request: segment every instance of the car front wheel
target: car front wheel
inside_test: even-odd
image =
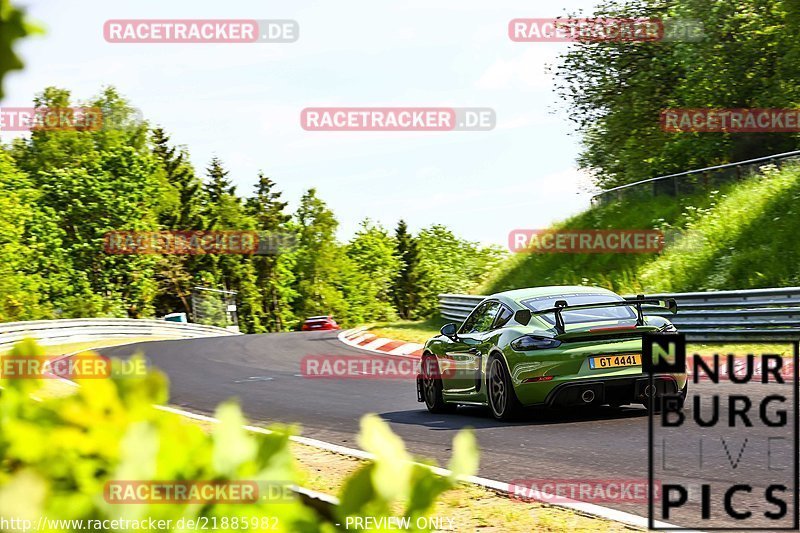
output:
[[[456,406],[445,402],[442,394],[443,386],[438,364],[437,360],[433,355],[426,354],[422,359],[421,363],[422,385],[422,393],[425,404],[428,410],[433,413],[438,413],[451,412],[455,410]]]

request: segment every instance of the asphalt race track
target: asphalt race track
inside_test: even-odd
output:
[[[359,417],[372,411],[382,416],[405,441],[412,454],[434,458],[444,465],[449,457],[452,438],[463,427],[474,427],[482,451],[479,475],[500,481],[564,479],[647,479],[648,415],[640,407],[563,411],[533,411],[516,423],[497,422],[482,408],[460,408],[457,414],[432,415],[418,402],[412,381],[377,379],[307,379],[301,376],[300,360],[307,355],[365,355],[337,341],[335,331],[236,336],[201,339],[150,342],[99,350],[105,355],[121,357],[143,350],[151,364],[167,372],[171,382],[171,404],[210,414],[219,402],[234,397],[239,399],[247,416],[254,422],[300,422],[304,436],[355,448]],[[682,481],[692,487],[712,480],[713,516],[721,512],[720,495],[713,488],[746,482],[752,484],[757,498],[751,508],[756,515],[776,507],[763,502],[763,489],[775,479],[768,466],[743,473],[709,459],[700,467],[679,469]],[[690,425],[685,431],[685,442],[677,444],[673,437],[667,447],[671,460],[694,458],[699,438],[715,439],[713,430]],[[746,431],[752,445],[742,452],[745,461],[752,454],[762,454],[753,461],[766,461],[759,436],[771,435],[757,422]],[[699,527],[700,505],[688,503],[667,521],[686,527]],[[646,517],[646,503],[596,503]],[[752,385],[749,391],[757,416],[758,398],[768,393],[759,385]],[[741,442],[728,442],[734,461],[740,452]],[[794,510],[794,493],[783,494],[791,515]],[[725,388],[733,385],[694,384],[694,391],[707,387]],[[713,518],[702,527],[731,525]],[[788,399],[792,397],[792,386],[779,386]],[[727,420],[727,406],[722,406],[721,420]],[[791,418],[785,433],[792,439]],[[689,404],[686,416],[691,416],[693,408]]]

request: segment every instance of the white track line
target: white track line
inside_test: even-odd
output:
[[[553,503],[546,501],[540,502],[550,506],[565,508],[592,517],[601,518],[645,529],[649,528],[647,518],[590,503],[560,498],[564,501],[557,503]],[[294,442],[319,449],[364,460],[373,460],[375,456],[362,450],[342,446],[315,439],[299,436],[290,436],[289,439]],[[459,478],[462,482],[474,484],[497,492],[504,496],[513,496],[515,490],[507,483],[476,476],[464,476]],[[164,406],[153,406],[160,410],[193,419],[214,423],[220,422],[216,418],[176,408]],[[450,475],[450,471],[446,469],[418,463],[413,463],[429,469],[438,475],[445,476]],[[250,425],[245,425],[244,429],[257,433],[266,434],[273,433],[268,429]],[[660,528],[679,528],[676,525],[655,520],[654,525]],[[556,496],[542,492],[544,501]],[[699,533],[689,530],[682,530],[686,533]]]

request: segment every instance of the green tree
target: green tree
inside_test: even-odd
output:
[[[312,188],[304,194],[293,218],[286,211],[287,204],[271,178],[260,172],[252,198],[241,199],[222,161],[215,156],[209,164],[205,181],[200,180],[191,166],[186,148],[173,146],[163,128],[152,129],[112,86],[84,104],[101,108],[104,120],[102,129],[34,130],[29,137],[16,140],[10,148],[0,148],[0,255],[0,320],[94,316],[150,317],[180,309],[222,317],[226,311],[222,301],[205,300],[203,309],[190,309],[189,296],[194,286],[236,291],[241,329],[247,333],[292,329],[305,316],[332,313],[345,326],[394,317],[396,304],[405,319],[430,314],[435,310],[437,291],[467,290],[481,280],[494,255],[454,236],[444,226],[435,226],[415,239],[401,220],[395,236],[367,218],[347,245],[336,241],[337,220],[331,210]],[[106,253],[105,235],[116,230],[151,232],[166,230],[258,231],[266,238],[282,239],[275,255],[198,254],[190,256]],[[69,90],[49,86],[33,100],[36,107],[69,107],[74,103]]]
[[[157,159],[163,172],[162,185],[162,198],[170,200],[169,205],[171,209],[162,212],[160,218],[161,225],[166,228],[183,230],[192,229],[197,222],[200,211],[202,182],[196,176],[194,170],[188,160],[188,151],[184,148],[180,148],[170,145],[170,138],[160,126],[152,131],[153,152]]]
[[[354,262],[361,277],[359,295],[364,309],[363,314],[367,320],[384,320],[393,318],[395,314],[391,295],[394,282],[398,275],[401,262],[395,254],[395,241],[382,226],[374,224],[370,219],[365,219],[354,237],[347,246],[347,256]]]
[[[286,254],[292,251],[283,249],[285,237],[293,235],[287,224],[292,217],[284,212],[288,202],[281,201],[282,192],[275,190],[276,183],[270,178],[260,171],[255,189],[255,195],[246,201],[246,209],[255,222],[260,238],[272,242],[274,254],[255,255],[251,260],[256,273],[256,281],[260,295],[260,304],[257,310],[261,317],[260,321],[266,331],[280,331],[295,319],[291,311],[291,303],[298,294],[291,288],[295,278],[292,272],[293,258]]]
[[[20,168],[32,178],[33,187],[41,192],[38,201],[42,209],[52,215],[58,236],[50,235],[48,242],[59,247],[42,256],[43,272],[50,273],[48,300],[52,302],[57,316],[82,316],[125,315],[136,317],[153,315],[152,302],[157,289],[152,276],[156,258],[138,255],[124,256],[104,254],[104,236],[108,231],[120,229],[148,230],[156,228],[155,207],[159,202],[156,162],[146,143],[147,125],[134,118],[126,101],[112,88],[108,88],[88,104],[103,109],[104,116],[116,115],[122,119],[99,130],[34,131],[28,139],[16,141],[12,152]],[[36,107],[62,107],[70,105],[70,93],[64,89],[48,88],[35,99]]]
[[[39,28],[26,20],[24,11],[13,5],[10,0],[0,0],[0,99],[4,98],[3,85],[3,80],[7,72],[14,70],[19,70],[23,68],[23,63],[13,50],[15,42],[29,35],[42,32]]]
[[[41,247],[30,230],[31,226],[40,224],[46,227],[46,220],[37,204],[40,195],[26,175],[17,169],[13,161],[5,150],[0,149],[0,322],[49,318],[51,310],[47,292],[47,273],[39,270],[42,264],[38,256]]]
[[[263,332],[265,328],[261,321],[261,296],[257,279],[257,274],[250,256],[226,254],[216,255],[197,255],[195,262],[195,272],[204,274],[202,284],[208,285],[208,279],[212,280],[213,288],[237,291],[240,326],[243,331],[248,333]],[[248,213],[241,199],[236,194],[236,187],[228,177],[228,172],[219,158],[213,157],[207,169],[207,179],[203,187],[203,229],[222,231],[242,230],[251,231],[255,230],[256,222]]]
[[[160,198],[158,215],[160,226],[165,229],[176,230],[190,230],[198,227],[202,203],[202,182],[196,175],[189,161],[187,148],[171,146],[169,137],[161,127],[153,129],[151,136],[152,150],[159,164]],[[196,261],[192,256],[164,255],[158,258],[156,277],[159,285],[158,295],[154,304],[157,314],[165,314],[180,309],[191,315],[189,300],[193,283],[192,271],[196,269]]]
[[[226,229],[225,224],[233,221],[240,212],[241,202],[236,195],[236,187],[228,177],[229,172],[224,167],[222,161],[217,157],[213,157],[207,169],[207,180],[203,185],[204,199],[206,203],[204,213],[204,229]]]
[[[405,220],[400,220],[395,231],[395,253],[399,266],[391,291],[392,299],[399,316],[404,319],[408,319],[415,315],[419,302],[420,295],[419,274],[418,270],[419,264],[419,257],[416,240],[409,232]]]
[[[246,204],[251,214],[255,218],[259,230],[266,231],[275,231],[279,229],[291,219],[291,216],[283,212],[289,203],[281,201],[282,192],[275,190],[276,184],[271,178],[265,175],[262,170],[258,176],[258,180],[255,187],[255,195],[247,199]]]
[[[338,224],[333,213],[317,195],[316,189],[311,188],[303,196],[295,216],[297,222],[298,248],[295,255],[296,288],[298,296],[294,306],[296,316],[301,317],[333,313],[342,324],[354,324],[362,318],[359,308],[350,306],[348,296],[358,297],[354,278],[359,274],[353,264],[336,241],[335,234]]]
[[[594,16],[664,19],[667,39],[650,42],[577,42],[562,58],[557,70],[560,91],[582,135],[584,148],[579,160],[580,166],[594,172],[597,184],[605,188],[669,173],[797,149],[798,133],[666,133],[661,128],[661,111],[670,108],[795,108],[800,102],[800,46],[795,36],[800,24],[800,5],[782,0],[670,0],[609,0],[596,7]],[[671,32],[687,22],[700,22],[703,38],[691,40]]]
[[[482,247],[475,243],[458,238],[443,225],[433,225],[420,231],[417,237],[419,252],[420,298],[417,316],[424,317],[432,316],[438,313],[438,293],[468,293],[478,286],[503,259],[507,255],[497,246]]]

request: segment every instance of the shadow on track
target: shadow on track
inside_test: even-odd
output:
[[[439,414],[431,413],[424,409],[410,410],[380,413],[381,417],[392,423],[422,426],[435,430],[457,430],[465,427],[482,428],[488,428],[510,426],[533,426],[567,424],[634,418],[641,418],[646,420],[647,412],[644,408],[632,407],[623,407],[619,408],[605,407],[586,409],[529,409],[523,412],[517,419],[510,421],[499,421],[493,418],[487,408],[461,406],[455,413]]]

